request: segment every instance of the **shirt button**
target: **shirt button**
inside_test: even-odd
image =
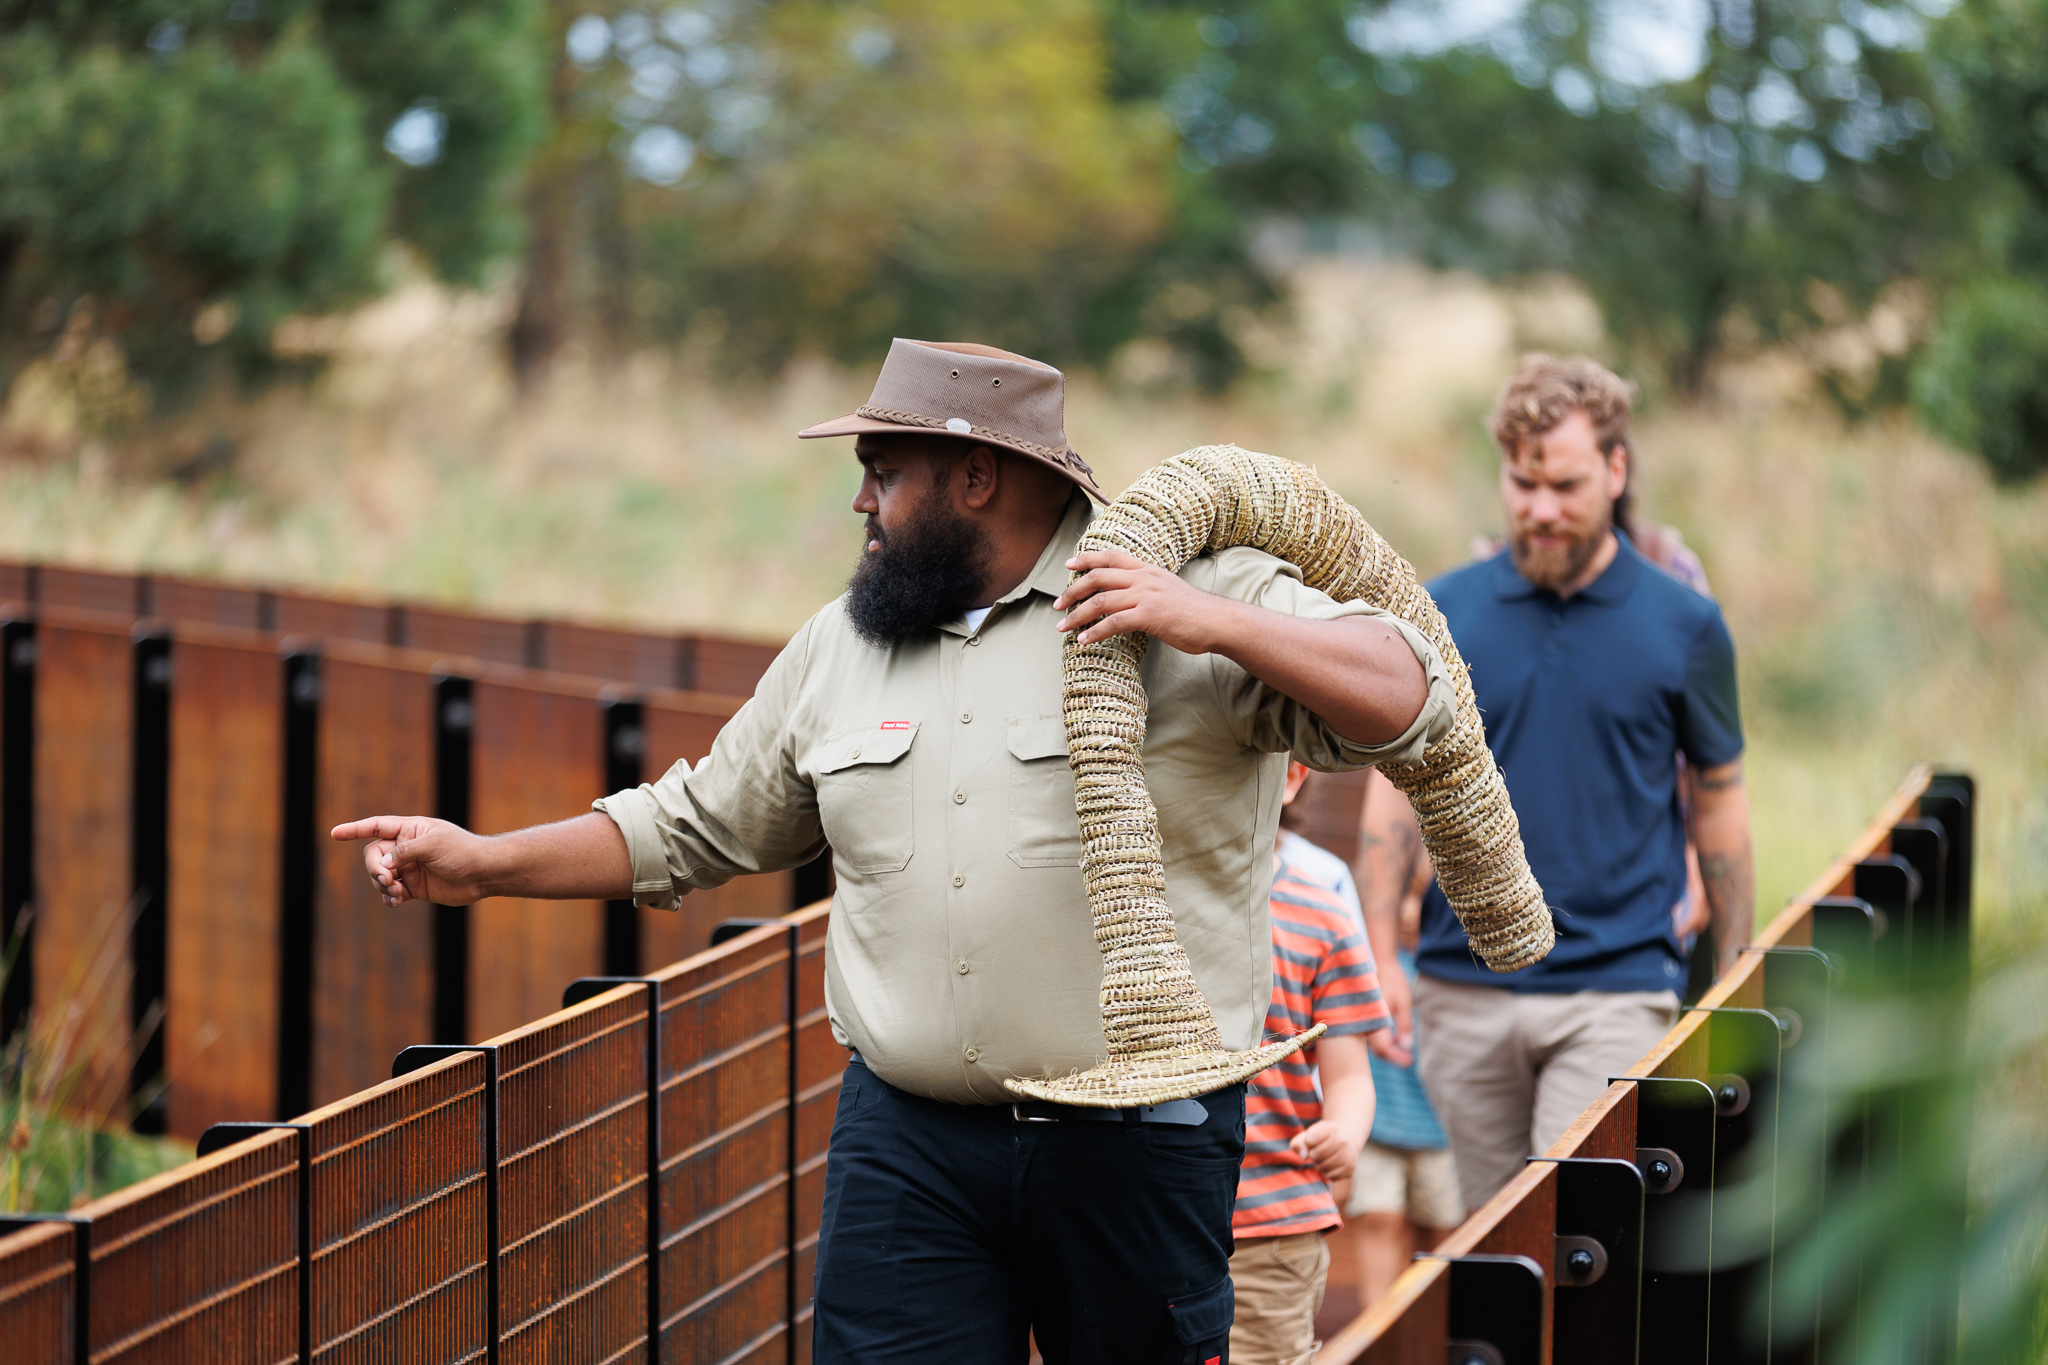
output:
[[[963,804],[967,799],[967,795],[964,790],[956,790],[953,795],[954,804]]]
[[[968,638],[966,642],[968,646],[978,646],[981,642],[981,637],[977,634]]]
[[[972,715],[972,711],[963,711],[960,715],[960,721],[964,724],[971,723]]]
[[[978,1049],[974,1047],[968,1047],[965,1051],[964,1055],[966,1060],[971,1063],[978,1061],[980,1054]]]
[[[858,748],[854,748],[851,752],[849,756],[852,759],[858,759],[861,755],[861,750]]]
[[[964,886],[964,875],[960,874],[955,874],[952,878],[952,885],[956,888]]]
[[[960,959],[957,964],[957,969],[958,973],[964,975],[969,973],[970,969],[970,964],[966,959]]]

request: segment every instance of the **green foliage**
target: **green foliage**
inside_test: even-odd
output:
[[[136,372],[173,392],[187,388],[223,354],[247,373],[268,361],[270,331],[284,314],[333,310],[368,297],[378,287],[380,248],[394,236],[412,241],[447,277],[473,282],[518,236],[512,191],[542,116],[536,0],[393,1],[364,5],[292,0],[219,6],[203,18],[161,0],[95,5],[72,0],[0,13],[0,378],[51,340],[86,299],[94,327],[118,341]],[[408,110],[412,140],[398,138]]]
[[[402,114],[416,108],[437,114],[444,130],[440,155],[418,166],[385,159],[396,178],[391,232],[421,249],[442,277],[462,284],[480,283],[487,268],[518,246],[522,232],[517,192],[547,122],[548,46],[552,36],[543,0],[381,0],[377,3],[333,3],[320,5],[322,42],[362,103],[365,137],[376,146]]]
[[[2018,954],[1987,954],[1987,977],[1973,989],[1961,981],[1916,990],[1876,989],[1850,978],[1833,1004],[1803,1003],[1816,1046],[1790,1052],[1777,1125],[1776,1201],[1745,1202],[1744,1180],[1728,1180],[1717,1193],[1716,1237],[1743,1238],[1745,1217],[1776,1203],[1779,1235],[1792,1234],[1778,1254],[1774,1294],[1749,1304],[1749,1329],[1756,1334],[1770,1311],[1783,1338],[1803,1320],[1798,1308],[1813,1304],[1826,1327],[1821,1358],[1830,1365],[1906,1365],[1959,1358],[1975,1365],[2037,1365],[2048,1346],[2048,1156],[2038,1114],[2013,1105],[2012,1096],[2038,1084],[2048,1059],[2048,1013],[2041,1004],[2048,977],[2037,941]]]
[[[1736,313],[1766,338],[1840,319],[1820,316],[1809,282],[1828,282],[1821,308],[1866,306],[1886,285],[1918,267],[1945,220],[1951,160],[1934,133],[1936,98],[1919,46],[1924,24],[1914,7],[1818,1],[1799,5],[1717,5],[1705,32],[1631,33],[1643,23],[1632,7],[1548,0],[1477,32],[1459,32],[1456,18],[1409,0],[1344,9],[1293,0],[1216,14],[1197,0],[1156,0],[1110,11],[1122,95],[1160,101],[1182,136],[1182,161],[1203,183],[1197,194],[1242,223],[1277,212],[1361,223],[1383,243],[1437,262],[1500,274],[1564,269],[1586,281],[1633,361],[1691,387]],[[1702,47],[1672,68],[1650,62],[1657,40],[1682,44],[1691,37]]]
[[[284,40],[245,65],[216,42],[196,42],[161,60],[96,47],[65,63],[52,43],[37,34],[9,42],[0,111],[0,218],[21,241],[22,259],[13,294],[22,303],[97,297],[108,328],[124,336],[138,366],[172,372],[193,353],[188,334],[199,308],[226,300],[236,311],[232,331],[257,348],[279,316],[294,308],[333,308],[369,291],[385,206],[385,185],[362,146],[360,109],[321,52],[301,40]]]
[[[1063,360],[1100,359],[1130,331],[1117,292],[1157,233],[1166,209],[1166,138],[1146,111],[1113,108],[1104,95],[1104,51],[1095,12],[1087,0],[989,0],[968,10],[939,0],[885,0],[853,10],[828,0],[622,13],[601,30],[609,56],[589,65],[585,92],[620,129],[617,144],[634,179],[623,215],[633,226],[633,322],[645,334],[672,336],[706,322],[718,329],[726,362],[772,367],[800,350],[866,358],[896,336],[971,336]]]
[[[1921,413],[1946,437],[1982,456],[2001,483],[2017,484],[2048,470],[2048,0],[1969,0],[1937,36],[1936,55],[1956,87],[1966,137],[1982,170],[1974,229],[1963,237],[1946,274],[1956,285],[1943,305],[1939,326],[1914,375],[1914,396]]]
[[[1963,448],[1978,451],[2000,482],[2018,485],[2048,469],[2048,291],[2037,281],[2020,278],[1995,278],[1966,285],[1946,302],[1938,329],[1914,375],[1914,397],[1921,413],[1936,431]]]

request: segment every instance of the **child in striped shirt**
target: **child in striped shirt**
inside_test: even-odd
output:
[[[1274,987],[1265,1029],[1268,1038],[1294,1035],[1322,1021],[1329,1029],[1317,1043],[1253,1078],[1246,1096],[1246,1147],[1232,1222],[1236,1247],[1230,1265],[1237,1298],[1230,1353],[1234,1365],[1306,1365],[1317,1349],[1313,1324],[1323,1296],[1330,1257],[1323,1238],[1342,1223],[1331,1186],[1349,1180],[1372,1124],[1374,1094],[1364,1034],[1390,1025],[1361,921],[1297,837],[1282,835],[1276,847],[1270,906]],[[1294,801],[1309,770],[1290,761],[1283,801]]]

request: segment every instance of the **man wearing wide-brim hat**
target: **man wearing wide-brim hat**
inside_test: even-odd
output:
[[[837,880],[826,951],[826,993],[835,1037],[853,1052],[838,1095],[817,1255],[814,1360],[1021,1363],[1030,1331],[1048,1362],[1213,1362],[1228,1354],[1232,1204],[1243,1147],[1243,1084],[1182,1101],[1122,1110],[1013,1102],[1005,1078],[1062,1076],[1102,1061],[1101,962],[1092,934],[1061,704],[1063,631],[1089,642],[1123,632],[1147,633],[1145,773],[1158,813],[1174,927],[1228,1047],[1257,1044],[1271,993],[1267,895],[1287,754],[1326,771],[1415,758],[1450,726],[1452,696],[1441,659],[1417,630],[1368,605],[1332,602],[1274,557],[1244,547],[1202,554],[1175,575],[1114,552],[1075,553],[1102,489],[1065,434],[1063,376],[1050,366],[988,346],[896,340],[868,404],[800,436],[854,436],[866,537],[849,589],[800,629],[701,763],[596,802],[599,813],[491,839],[419,817],[381,817],[339,827],[335,837],[372,839],[365,861],[387,899],[465,903],[487,894],[634,899],[660,908],[736,876],[798,866],[829,847]]]

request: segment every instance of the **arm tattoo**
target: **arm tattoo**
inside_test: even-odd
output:
[[[1696,789],[1706,791],[1719,791],[1743,785],[1744,778],[1741,765],[1738,761],[1721,769],[1691,769],[1693,783]]]
[[[1744,848],[1734,852],[1702,852],[1699,861],[1708,901],[1717,926],[1728,924],[1737,916],[1754,917],[1754,895],[1753,861],[1750,849]]]

